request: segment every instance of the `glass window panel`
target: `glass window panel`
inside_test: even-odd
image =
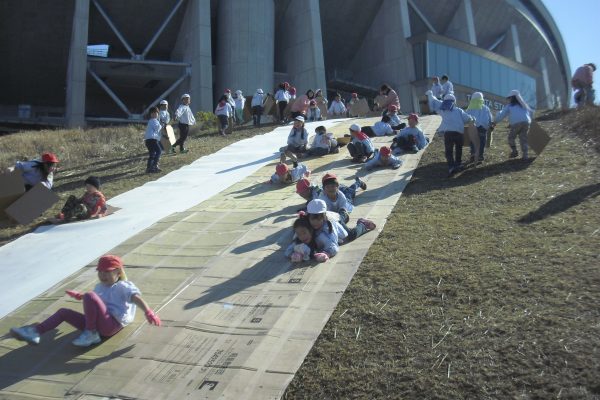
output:
[[[471,76],[471,65],[470,60],[471,56],[468,52],[461,51],[459,52],[460,68],[460,76],[459,83],[469,86],[473,87]]]
[[[459,77],[459,63],[458,50],[449,47],[448,52],[448,58],[447,73],[450,81],[456,81]]]
[[[471,67],[470,69],[472,86],[477,89],[481,89],[481,58],[475,55],[470,55],[469,59],[470,61]]]
[[[437,62],[435,68],[435,72],[436,71],[435,75],[440,76],[446,73],[444,69],[448,62],[448,49],[446,46],[438,45],[436,50],[437,54]]]

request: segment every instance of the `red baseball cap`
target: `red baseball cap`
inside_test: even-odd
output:
[[[407,118],[409,120],[413,119],[414,120],[418,122],[419,119],[417,114],[414,113],[410,113]]]
[[[101,271],[111,271],[117,269],[123,269],[123,262],[121,258],[115,255],[108,255],[110,254],[100,257],[96,270]]]
[[[306,178],[301,178],[296,184],[296,193],[300,193],[299,194],[307,192],[310,188],[310,181]]]
[[[288,167],[286,164],[280,163],[276,165],[276,174],[280,176],[284,176],[288,171]]]
[[[382,146],[380,149],[380,154],[383,156],[390,156],[391,154],[391,150],[390,148],[386,146]]]
[[[337,183],[338,182],[337,177],[335,174],[329,172],[325,174],[322,179],[322,183],[325,184],[326,181],[333,180]]]
[[[42,162],[49,163],[57,163],[60,161],[59,160],[55,154],[50,152],[43,152],[41,156]]]

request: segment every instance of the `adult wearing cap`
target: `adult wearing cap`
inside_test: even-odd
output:
[[[439,132],[443,132],[444,136],[445,152],[450,177],[463,169],[462,162],[462,149],[464,141],[464,124],[472,124],[475,122],[474,118],[455,105],[456,101],[454,95],[448,94],[445,96],[443,101],[434,98],[431,90],[427,90],[426,94],[428,98],[430,109],[436,112],[442,117],[442,121],[438,129]]]
[[[492,117],[491,111],[485,103],[483,95],[481,92],[474,92],[472,95],[468,106],[466,112],[474,118],[475,118],[475,124],[477,128],[479,140],[479,147],[477,150],[473,142],[470,142],[471,160],[469,161],[478,163],[484,161],[484,152],[486,144],[487,132],[491,129]]]
[[[8,172],[18,171],[20,172],[24,182],[26,192],[39,183],[41,183],[49,189],[52,189],[54,173],[56,170],[59,159],[54,153],[48,152],[44,152],[39,159],[35,159],[30,161],[17,161],[14,167],[9,168]]]
[[[41,323],[21,327],[11,328],[11,333],[21,340],[25,340],[30,344],[39,344],[42,334],[54,329],[64,321],[83,332],[72,343],[79,347],[87,347],[101,342],[101,337],[111,337],[134,320],[137,307],[141,308],[144,312],[148,322],[158,326],[162,325],[160,319],[142,298],[140,291],[125,275],[123,261],[117,255],[104,255],[98,260],[97,269],[99,282],[91,292],[83,293],[72,290],[66,290],[67,295],[83,303],[83,314],[67,308],[62,308]]]
[[[382,115],[386,115],[388,111],[388,107],[391,105],[395,105],[397,107],[397,111],[400,111],[401,107],[398,95],[388,84],[383,84],[380,88],[380,95],[385,96],[385,100],[380,104],[377,105],[384,110]]]
[[[370,139],[365,133],[361,131],[361,127],[356,124],[352,124],[349,129],[352,138],[350,142],[347,146],[349,152],[352,158],[352,162],[358,162],[363,163],[367,161],[367,159],[373,155],[374,149],[373,144]]]
[[[260,88],[256,90],[256,91],[252,98],[251,103],[252,112],[253,118],[253,126],[260,127],[262,112],[263,114],[263,108],[265,97],[263,90]]]
[[[508,144],[511,149],[510,158],[514,158],[518,157],[518,153],[515,141],[516,137],[519,136],[523,160],[528,160],[528,132],[530,127],[533,111],[524,100],[518,90],[512,90],[507,97],[508,103],[496,117],[492,124],[494,126],[508,115],[510,130],[508,137]]]
[[[291,118],[293,119],[298,116],[302,116],[306,118],[308,110],[310,106],[310,102],[315,98],[314,91],[310,88],[305,94],[297,98],[295,102],[292,105],[290,110],[291,112]],[[315,104],[316,106],[316,101]]]
[[[284,112],[291,97],[288,90],[290,86],[288,82],[284,82],[279,85],[279,87],[275,94],[274,98],[278,107],[280,123],[285,123],[285,117]]]
[[[303,157],[307,151],[308,139],[308,133],[304,126],[305,120],[303,116],[298,116],[294,118],[293,126],[288,137],[286,151],[285,149],[285,154],[289,157],[293,159],[297,157]]]
[[[66,222],[73,219],[81,220],[86,219],[95,219],[104,216],[107,210],[106,201],[105,197],[100,191],[100,179],[95,176],[90,176],[84,181],[85,191],[81,198],[77,198],[76,196],[70,195],[57,217],[57,222]]]
[[[174,119],[178,122],[179,133],[179,137],[176,142],[172,145],[171,149],[171,153],[175,153],[176,147],[179,146],[180,148],[180,153],[187,153],[188,149],[185,146],[185,142],[188,136],[189,132],[189,127],[195,125],[196,121],[193,113],[190,107],[191,99],[190,94],[183,94],[181,97],[181,103],[177,109],[175,113]]]

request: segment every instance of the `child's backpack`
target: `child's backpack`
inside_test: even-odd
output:
[[[416,139],[414,135],[408,134],[410,135],[394,138],[393,140],[396,146],[394,147],[398,148],[404,152],[411,152],[415,153],[419,151],[418,150]]]

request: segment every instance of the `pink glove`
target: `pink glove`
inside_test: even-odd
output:
[[[67,295],[77,300],[82,300],[84,294],[73,290],[67,290],[65,291]]]
[[[315,260],[321,263],[326,261],[329,260],[329,256],[325,253],[315,253],[314,256]]]
[[[291,256],[291,261],[295,263],[297,262],[301,262],[303,259],[303,254],[296,252],[294,252]]]
[[[152,309],[148,309],[145,313],[146,318],[148,322],[149,323],[157,326],[161,326],[161,321],[159,317],[154,313]]]

